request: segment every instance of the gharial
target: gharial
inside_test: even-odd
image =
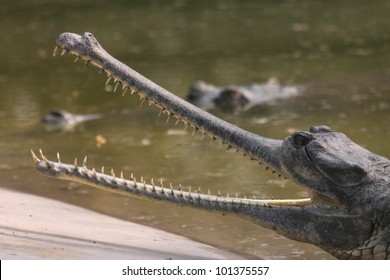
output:
[[[40,158],[31,151],[38,171],[49,176],[81,182],[99,188],[124,194],[141,195],[156,199],[217,211],[232,213],[248,218],[262,226],[269,228],[291,239],[313,244],[341,259],[390,259],[390,160],[375,154],[354,143],[342,133],[334,131],[325,125],[313,126],[307,131],[297,132],[282,140],[270,139],[248,132],[218,118],[186,102],[149,80],[114,58],[104,50],[91,33],[85,33],[81,36],[73,33],[63,33],[57,37],[54,55],[69,52],[106,72],[109,80],[114,80],[116,90],[120,84],[125,92],[137,93],[142,101],[146,101],[157,106],[168,118],[173,117],[203,134],[222,141],[229,148],[234,148],[283,176],[307,188],[310,197],[305,199],[275,200],[261,200],[205,194],[194,191],[164,187],[160,184],[137,182],[134,177],[127,180],[122,176],[106,175],[83,165],[61,163],[58,155],[58,161],[49,161],[40,150]]]
[[[77,126],[83,123],[93,121],[93,120],[104,119],[123,116],[129,116],[138,114],[145,111],[131,110],[126,109],[118,112],[99,113],[87,114],[74,114],[70,112],[63,109],[55,109],[52,110],[42,118],[42,123],[44,126],[45,130],[52,132],[52,131],[73,132]]]
[[[104,117],[104,115],[96,113],[97,114],[83,114],[85,115],[77,114],[73,114],[65,110],[61,109],[56,109],[51,111],[46,115],[42,118],[42,122],[44,125],[46,130],[49,131],[61,130],[62,131],[73,131],[77,125],[81,123],[99,119]]]
[[[282,85],[274,76],[265,83],[253,83],[246,85],[230,85],[222,87],[217,86],[201,81],[195,82],[190,88],[187,97],[188,101],[205,110],[217,108],[227,111],[237,112],[247,110],[255,106],[267,103],[271,103],[280,100],[293,98],[299,95],[304,91],[304,87],[290,84]]]

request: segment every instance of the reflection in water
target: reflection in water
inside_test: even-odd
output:
[[[0,74],[1,97],[0,108],[1,154],[3,161],[0,165],[1,186],[52,197],[122,218],[158,227],[255,258],[331,258],[317,248],[288,240],[239,218],[136,199],[131,199],[96,191],[84,186],[47,179],[36,174],[29,153],[30,149],[43,148],[50,158],[60,151],[64,161],[72,161],[74,156],[82,157],[87,154],[90,164],[100,165],[149,178],[217,191],[264,197],[302,197],[304,190],[288,181],[280,179],[239,155],[219,150],[217,144],[211,145],[190,131],[175,133],[180,127],[156,117],[159,111],[146,107],[138,109],[145,113],[106,119],[87,123],[73,133],[46,133],[39,120],[53,107],[84,114],[137,109],[139,105],[137,98],[121,97],[104,90],[105,78],[92,69],[85,71],[81,64],[73,64],[68,56],[52,60],[51,54],[56,36],[63,31],[92,32],[111,53],[157,83],[184,97],[191,83],[201,79],[217,85],[244,84],[266,80],[270,77],[306,86],[305,94],[283,103],[252,108],[237,116],[214,110],[214,114],[247,130],[273,138],[284,139],[293,129],[306,130],[312,125],[324,124],[346,133],[351,139],[377,153],[385,156],[390,154],[388,125],[390,94],[388,58],[390,41],[388,14],[389,1],[377,1],[375,5],[362,1],[352,4],[348,1],[282,1],[265,3],[254,1],[175,1],[161,3],[145,1],[96,2],[88,1],[77,2],[40,0],[27,3],[5,0],[2,4],[0,31],[2,35]],[[97,147],[97,135],[106,143]]]

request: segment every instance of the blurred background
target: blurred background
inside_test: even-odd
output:
[[[260,105],[238,114],[212,110],[213,114],[250,131],[272,138],[283,139],[293,130],[306,130],[312,125],[324,124],[345,133],[354,141],[380,155],[389,157],[390,89],[389,45],[390,41],[390,1],[293,1],[218,1],[133,1],[74,0],[58,1],[47,0],[19,1],[2,0],[0,14],[0,186],[67,202],[123,219],[159,228],[241,254],[249,258],[290,259],[325,259],[333,257],[313,246],[292,241],[237,217],[212,213],[136,198],[129,198],[96,190],[82,185],[40,176],[35,170],[29,151],[41,148],[50,160],[60,151],[62,162],[73,162],[74,157],[81,159],[87,154],[90,167],[123,170],[126,177],[133,173],[138,177],[201,188],[205,191],[228,193],[266,198],[298,198],[307,196],[304,189],[267,171],[238,153],[225,152],[217,143],[209,146],[209,140],[200,141],[200,135],[191,136],[192,130],[182,130],[182,125],[174,126],[174,120],[167,124],[165,118],[157,118],[158,110],[148,106],[140,108],[138,98],[113,93],[104,85],[106,78],[93,67],[86,69],[82,63],[73,63],[74,56],[52,57],[56,36],[63,32],[92,32],[107,51],[145,76],[184,99],[192,83],[199,79],[217,85],[263,83],[274,76],[282,83],[291,83],[304,86],[306,90],[301,96],[273,104]],[[127,111],[127,114],[86,123],[71,132],[48,132],[42,125],[42,117],[57,107],[78,114],[106,113]]]

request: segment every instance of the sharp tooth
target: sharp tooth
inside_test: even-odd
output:
[[[56,45],[53,51],[53,56],[55,56],[60,52],[61,48],[57,45]]]
[[[39,149],[39,152],[42,160],[45,158],[41,149]]]
[[[31,151],[30,149],[31,154],[33,159],[36,164],[40,162],[40,160],[35,154],[32,149]]]
[[[171,195],[174,195],[174,192],[173,187],[171,182],[170,185]]]
[[[49,168],[53,166],[48,160],[45,156],[43,160],[45,161],[45,162],[47,166],[48,168],[49,166]]]
[[[122,98],[124,95],[125,97],[126,92],[128,89],[125,85],[123,88]]]
[[[117,88],[118,88],[119,82],[115,82],[117,83],[115,84],[113,92],[116,92]]]
[[[64,48],[61,53],[61,57],[62,56],[68,52],[68,50]]]
[[[168,116],[166,122],[168,123],[172,115],[172,113],[168,113]]]
[[[177,126],[177,125],[180,121],[180,118],[177,118],[177,120],[174,125]]]
[[[114,182],[116,178],[116,177],[113,169],[111,169],[111,174],[113,178]]]
[[[110,76],[109,74],[107,80],[105,84],[107,86],[111,80],[112,78],[111,74]]]
[[[74,61],[75,62],[77,62],[78,61],[80,57],[78,56],[77,55]]]

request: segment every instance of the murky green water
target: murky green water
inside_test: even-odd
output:
[[[5,1],[0,12],[0,90],[1,94],[0,111],[0,186],[62,200],[114,216],[164,229],[254,258],[318,259],[332,257],[313,246],[294,242],[239,218],[138,199],[131,199],[95,190],[88,187],[43,177],[35,173],[29,150],[42,148],[50,159],[59,151],[63,161],[72,161],[74,156],[88,155],[90,165],[101,165],[141,176],[217,191],[264,197],[288,198],[305,196],[304,190],[288,181],[281,179],[237,154],[227,153],[197,136],[191,137],[191,130],[184,133],[180,125],[157,118],[157,110],[146,107],[140,109],[138,98],[105,92],[105,78],[92,68],[86,71],[81,63],[73,64],[71,57],[51,58],[56,36],[64,30],[79,33],[91,31],[109,52],[146,76],[184,98],[190,85],[200,79],[219,85],[263,82],[273,75],[283,82],[289,81],[308,87],[304,95],[272,106],[259,106],[237,116],[217,111],[213,113],[248,130],[273,138],[285,138],[290,129],[307,130],[311,125],[325,124],[344,132],[356,142],[381,155],[389,156],[390,90],[389,44],[390,40],[389,2],[384,0],[373,3],[365,1],[115,1],[24,1]],[[52,108],[62,108],[75,113],[111,112],[129,108],[131,115],[87,123],[72,133],[50,133],[45,131],[39,121]],[[98,149],[96,135],[102,135],[108,142]]]

